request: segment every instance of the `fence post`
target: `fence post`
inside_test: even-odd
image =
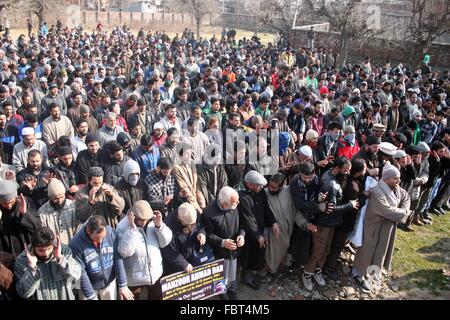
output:
[[[162,16],[162,21],[164,24],[165,20],[165,14],[163,11]]]
[[[184,14],[183,12],[181,17],[182,21],[182,24],[184,24]]]

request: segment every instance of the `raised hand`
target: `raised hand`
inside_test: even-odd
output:
[[[157,211],[154,211],[153,221],[155,225],[155,227],[159,228],[162,224],[162,213],[160,211],[156,210]]]
[[[325,201],[326,198],[328,194],[328,192],[323,192],[325,193],[319,193],[318,198],[318,202],[321,202]]]
[[[61,260],[62,256],[62,251],[61,240],[59,236],[57,236],[55,240],[56,240],[56,246],[54,248],[54,255],[57,261],[59,262]]]
[[[12,171],[8,170],[7,172],[6,170],[5,176],[5,180],[15,180],[15,173]]]
[[[97,193],[100,188],[101,187],[92,187],[92,188],[89,193],[89,202],[92,204],[96,203],[95,202],[96,193]]]
[[[130,209],[127,215],[129,227],[131,229],[136,229],[135,220],[135,216],[134,214]]]
[[[28,266],[32,269],[36,269],[38,259],[37,258],[33,253],[29,251],[28,246],[25,244],[24,248],[26,253],[27,261]]]
[[[27,203],[25,197],[24,198],[23,194],[20,194],[17,201],[18,208],[18,212],[23,215],[27,212]]]
[[[37,180],[33,177],[26,177],[22,183],[30,190],[33,190],[35,187],[37,183]]]
[[[101,188],[106,195],[111,196],[113,195],[112,191],[110,187],[104,184],[101,187]]]
[[[70,187],[68,191],[71,193],[75,193],[79,191],[80,190],[78,186],[76,185],[74,185]]]
[[[50,181],[55,178],[55,176],[52,172],[48,171],[42,178],[43,181],[45,185],[49,184]]]

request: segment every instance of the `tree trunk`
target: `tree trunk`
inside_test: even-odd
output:
[[[200,37],[200,29],[201,21],[201,17],[197,18],[196,16],[196,27],[197,41]]]
[[[34,13],[36,14],[38,18],[38,21],[39,29],[42,24],[43,24],[45,19],[44,18],[44,10],[42,9],[37,12]]]
[[[339,55],[337,63],[337,68],[341,68],[345,67],[347,61],[349,48],[350,36],[347,31],[345,26],[342,31],[341,30],[339,49]]]

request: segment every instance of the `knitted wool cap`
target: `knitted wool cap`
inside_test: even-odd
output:
[[[383,167],[382,178],[386,180],[387,179],[389,179],[393,177],[400,177],[400,171],[394,166],[390,164],[388,164]]]
[[[53,197],[65,194],[66,192],[66,190],[63,184],[60,180],[56,179],[52,179],[48,185],[47,189],[48,197]]]
[[[186,225],[190,225],[196,223],[197,217],[197,212],[195,208],[190,204],[186,202],[179,206],[178,211],[178,217],[183,224]]]

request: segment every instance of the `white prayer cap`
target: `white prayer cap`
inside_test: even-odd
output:
[[[312,151],[311,147],[307,146],[302,146],[302,147],[298,149],[298,153],[303,155],[307,157],[312,157]]]
[[[33,135],[35,134],[35,132],[33,128],[29,127],[26,127],[22,129],[22,136]]]

